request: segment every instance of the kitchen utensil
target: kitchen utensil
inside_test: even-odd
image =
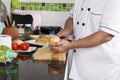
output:
[[[5,27],[2,32],[2,34],[9,35],[12,37],[12,41],[13,40],[17,39],[18,35],[18,29],[15,27]]]
[[[2,32],[2,28],[1,21],[2,23],[5,19],[7,14],[7,9],[5,5],[3,4],[1,0],[0,1],[0,33]]]
[[[7,14],[7,18],[9,26],[12,26],[11,23],[9,16]]]
[[[45,45],[38,43],[37,44],[35,40],[25,40],[27,41],[23,41],[29,44],[31,45],[29,46],[41,47],[43,47]]]
[[[5,27],[11,27],[11,23],[8,15],[7,15],[5,20],[4,21]]]
[[[39,35],[40,33],[39,27],[37,26],[35,30],[33,32],[34,35]]]
[[[7,9],[3,2],[0,0],[0,21],[2,21],[2,22],[6,19],[7,13]]]

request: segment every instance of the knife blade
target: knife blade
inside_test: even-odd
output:
[[[11,24],[9,16],[7,15],[8,26],[11,27]]]
[[[5,27],[11,27],[11,25],[10,20],[8,15],[7,15],[5,20],[4,21]]]

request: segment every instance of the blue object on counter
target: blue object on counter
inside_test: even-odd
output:
[[[55,30],[54,29],[50,31],[50,35],[55,35]]]
[[[7,60],[9,61],[14,58],[17,57],[17,53],[13,52],[14,51],[7,50],[6,55]]]

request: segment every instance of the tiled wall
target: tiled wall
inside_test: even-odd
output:
[[[27,11],[25,10],[36,12],[41,15],[41,25],[38,26],[59,26],[64,27],[64,26],[66,20],[69,16],[69,12],[73,6],[74,4],[74,0],[11,0],[11,8],[12,10],[16,9],[24,11],[24,10]],[[40,20],[39,18],[38,20]]]
[[[16,2],[12,2],[12,3],[11,7],[13,11],[14,9],[27,10],[32,10],[45,11],[62,11],[66,12],[71,10],[72,6],[75,4],[71,3],[52,3],[38,2],[22,2],[18,3]]]

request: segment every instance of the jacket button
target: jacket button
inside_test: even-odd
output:
[[[81,8],[81,10],[82,12],[84,8]]]
[[[74,48],[73,52],[75,53],[76,51]]]
[[[79,22],[77,20],[77,25],[79,25]]]
[[[85,23],[82,23],[82,26],[85,26]]]
[[[90,9],[92,8],[88,8],[88,11],[92,10]]]

